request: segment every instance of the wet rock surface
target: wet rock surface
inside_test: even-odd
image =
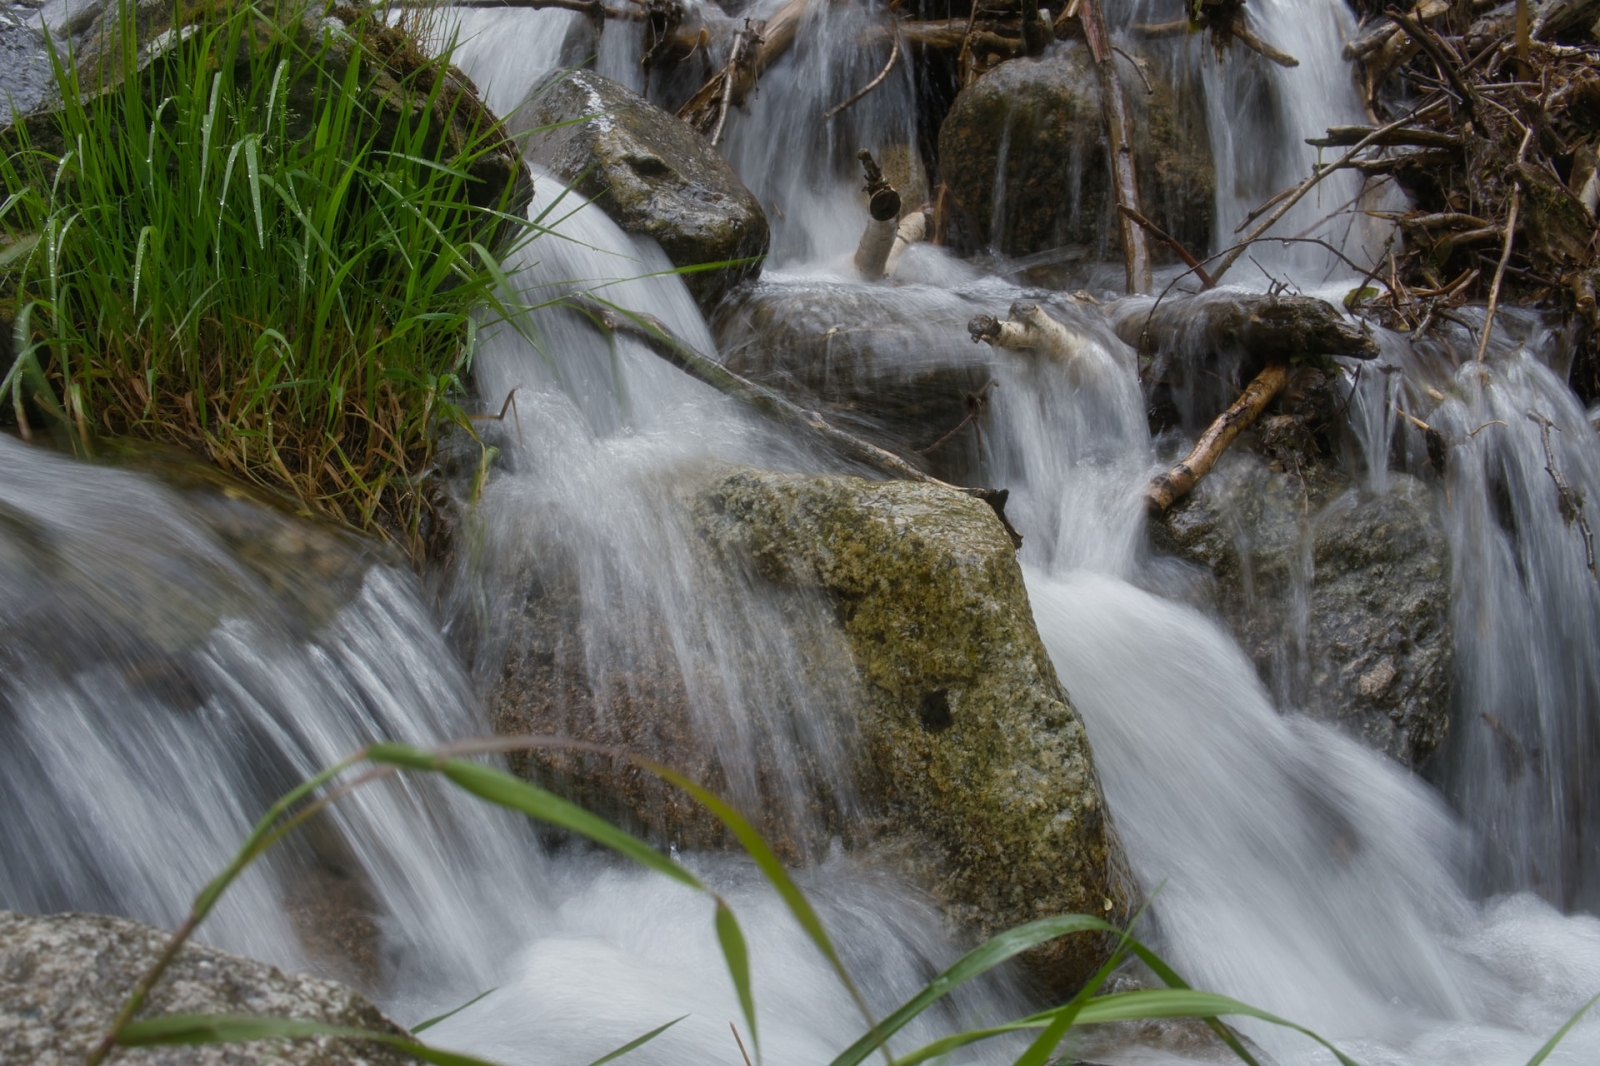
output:
[[[40,15],[29,5],[0,2],[0,123],[10,123],[13,114],[20,114],[38,105],[46,96],[52,83],[52,71]]]
[[[584,198],[592,198],[624,230],[656,239],[675,266],[686,267],[733,261],[729,266],[687,274],[684,281],[703,308],[712,308],[733,285],[758,273],[770,239],[768,224],[760,205],[717,151],[692,128],[623,86],[591,71],[581,70],[561,74],[535,91],[529,102],[508,124],[533,159],[543,163]],[[560,128],[531,132],[558,123]]]
[[[1085,45],[1062,41],[1039,59],[1014,59],[1003,63],[960,92],[939,132],[939,153],[944,181],[963,213],[973,243],[1016,258],[1072,248],[1091,261],[1114,257],[1117,249],[1113,199],[1096,71]],[[1135,163],[1143,212],[1197,255],[1208,247],[1216,184],[1200,93],[1175,93],[1169,80],[1157,70],[1148,75],[1151,93],[1125,59],[1118,60],[1135,129]],[[1152,242],[1151,253],[1160,262],[1172,253]]]
[[[1402,762],[1417,767],[1435,750],[1446,734],[1454,661],[1450,614],[1450,568],[1447,545],[1428,486],[1410,475],[1390,472],[1388,492],[1373,493],[1325,463],[1294,471],[1275,470],[1259,457],[1241,449],[1229,453],[1190,496],[1151,528],[1154,545],[1209,571],[1205,598],[1227,623],[1281,705],[1337,726]]]
[[[947,481],[969,483],[977,479],[981,447],[977,430],[967,418],[985,407],[991,382],[989,349],[967,342],[966,321],[990,306],[979,298],[956,302],[948,293],[908,289],[873,288],[828,282],[762,284],[741,289],[720,309],[715,325],[724,363],[740,375],[796,395],[798,403],[817,402],[837,421]]]
[[[736,470],[702,491],[696,505],[696,524],[707,541],[732,562],[781,587],[821,590],[833,605],[862,684],[858,710],[865,761],[859,784],[863,801],[888,835],[917,839],[931,887],[956,919],[984,936],[1051,913],[1090,912],[1117,923],[1129,915],[1133,888],[1107,814],[1083,725],[1065,694],[1037,634],[1013,547],[992,511],[981,502],[946,489],[915,484]],[[1110,945],[1095,938],[1073,937],[1047,944],[1031,956],[1033,973],[1056,992],[1075,987],[1091,974]]]
[[[658,572],[643,576],[624,559],[573,549],[558,530],[545,531],[538,556],[493,581],[503,594],[472,652],[495,730],[498,734],[558,736],[605,747],[608,752],[540,748],[511,754],[513,771],[664,847],[717,850],[738,847],[720,821],[679,790],[612,752],[628,752],[672,767],[739,806],[788,862],[805,863],[823,858],[835,837],[850,841],[860,836],[849,803],[851,708],[855,680],[830,608],[816,592],[760,588],[702,546],[689,516],[698,492],[716,473],[692,468],[673,476],[665,497],[641,505],[669,516]]]
[[[32,916],[0,911],[0,1061],[37,1066],[79,1064],[101,1037],[124,998],[167,943],[168,932],[125,919],[83,914]],[[404,1031],[353,990],[330,980],[286,975],[272,966],[191,943],[184,948],[151,994],[141,1018],[167,1014],[249,1014],[302,1019],[396,1034]],[[268,1062],[290,1066],[397,1066],[414,1060],[383,1045],[319,1038],[209,1046],[127,1049],[118,1052],[115,1061],[133,1066],[245,1066]]]

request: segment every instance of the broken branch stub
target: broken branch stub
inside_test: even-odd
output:
[[[1001,321],[984,314],[969,320],[968,330],[974,342],[985,342],[998,349],[1034,353],[1048,358],[1062,366],[1075,384],[1101,383],[1120,370],[1116,361],[1092,339],[1049,316],[1036,304],[1020,301],[1010,307],[1008,320]]]
[[[860,240],[854,259],[855,267],[864,281],[878,281],[885,277],[889,258],[894,248],[898,230],[897,222],[901,206],[900,194],[887,181],[868,150],[862,149],[858,154],[866,179],[865,191],[869,194],[869,220]]]

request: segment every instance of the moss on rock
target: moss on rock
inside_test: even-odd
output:
[[[1107,814],[1084,727],[1060,684],[1035,628],[1014,549],[992,510],[972,497],[929,485],[737,470],[699,494],[695,517],[701,534],[729,559],[780,585],[821,588],[834,604],[864,686],[860,715],[867,761],[860,785],[862,797],[891,834],[907,834],[927,842],[935,888],[955,917],[985,935],[1043,916],[1086,911],[1118,923],[1128,917],[1135,893]],[[1073,937],[1046,945],[1031,956],[1033,972],[1056,992],[1077,987],[1102,962],[1110,945],[1102,938]]]

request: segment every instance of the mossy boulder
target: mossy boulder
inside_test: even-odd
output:
[[[1207,598],[1233,631],[1280,705],[1333,725],[1409,766],[1420,766],[1447,734],[1454,661],[1450,609],[1450,563],[1445,534],[1436,516],[1433,494],[1418,478],[1392,471],[1387,492],[1374,493],[1327,463],[1313,463],[1296,471],[1278,469],[1236,445],[1188,498],[1174,507],[1152,530],[1156,545],[1209,571]]]
[[[1061,41],[1041,57],[1013,59],[1002,63],[959,93],[939,132],[939,150],[943,180],[961,209],[973,243],[1016,258],[1065,248],[1093,259],[1104,259],[1117,249],[1115,206],[1096,69],[1084,44]],[[1157,69],[1148,74],[1150,93],[1125,59],[1117,59],[1134,127],[1135,166],[1143,212],[1197,255],[1208,248],[1214,206],[1215,180],[1201,94],[1186,85],[1181,92]],[[1152,243],[1152,253],[1159,261],[1172,253]]]
[[[837,842],[871,862],[885,862],[934,893],[955,923],[982,936],[1046,915],[1088,911],[1116,923],[1128,917],[1136,890],[1107,814],[1086,735],[1038,637],[1011,541],[988,506],[955,490],[913,483],[783,474],[720,465],[679,470],[666,489],[683,524],[662,534],[687,550],[670,554],[672,568],[693,570],[694,600],[737,619],[732,630],[677,609],[661,588],[625,588],[559,551],[542,550],[527,571],[498,584],[516,589],[495,612],[504,635],[478,651],[496,732],[560,735],[641,754],[671,766],[735,801],[790,862],[816,861]],[[661,843],[701,849],[737,847],[715,819],[674,790],[604,752],[538,751],[513,758],[513,770]],[[1105,959],[1105,939],[1073,936],[1034,952],[1031,971],[1056,992],[1071,991]],[[718,717],[729,687],[744,690],[745,712],[731,721]],[[627,617],[620,625],[595,623],[586,604]],[[722,660],[703,671],[697,660],[715,643]],[[723,763],[748,737],[755,755]]]
[[[922,484],[734,470],[703,491],[696,502],[696,527],[725,559],[779,586],[821,590],[833,605],[862,683],[858,709],[865,762],[859,781],[862,798],[890,836],[910,838],[929,864],[930,885],[956,918],[985,936],[1045,915],[1088,911],[1116,924],[1129,917],[1134,894],[1094,768],[1088,738],[1037,635],[1013,545],[987,505],[955,491]],[[1031,957],[1032,971],[1055,992],[1074,989],[1103,961],[1110,946],[1103,938],[1070,936],[1038,949]]]
[[[728,266],[686,274],[685,283],[703,308],[711,309],[732,286],[757,274],[770,243],[769,225],[760,205],[724,159],[697,131],[623,86],[590,70],[559,74],[533,91],[528,103],[509,121],[531,155],[586,198],[592,198],[623,230],[656,239],[672,263],[683,268],[723,262]]]
[[[121,918],[82,914],[32,916],[0,911],[0,1061],[35,1066],[79,1065],[103,1035],[128,993],[165,947],[169,932]],[[257,1015],[294,1018],[403,1036],[404,1031],[356,992],[331,980],[288,975],[268,965],[192,943],[183,948],[147,1000],[144,1016],[171,1014]],[[325,1038],[120,1050],[114,1060],[127,1066],[242,1066],[267,1062],[289,1066],[398,1066],[415,1060],[382,1044]]]

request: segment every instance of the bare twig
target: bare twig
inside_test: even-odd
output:
[[[739,1050],[746,1066],[753,1066],[750,1057],[743,1044],[742,1040],[734,1023],[730,1022],[730,1027]]]
[[[1100,0],[1082,0],[1077,6],[1087,42],[1099,74],[1103,117],[1109,144],[1114,187],[1118,204],[1138,209],[1140,205],[1132,145],[1131,125]],[[1119,213],[1119,227],[1125,255],[1126,289],[1128,293],[1148,293],[1152,287],[1151,268],[1143,229],[1127,216]]]
[[[1207,290],[1215,287],[1215,281],[1199,260],[1194,257],[1181,242],[1160,228],[1156,224],[1134,208],[1124,204],[1118,204],[1118,209],[1147,231],[1153,237],[1173,250],[1196,275]]]
[[[824,121],[830,121],[839,114],[857,102],[885,81],[900,57],[901,49],[899,36],[895,35],[892,39],[891,52],[885,65],[875,77],[850,97],[832,108],[824,116]]]
[[[1571,486],[1566,480],[1554,456],[1550,435],[1551,430],[1556,428],[1551,420],[1540,412],[1529,410],[1527,415],[1541,426],[1543,448],[1547,462],[1546,469],[1556,487],[1560,512],[1567,525],[1577,524],[1584,541],[1587,567],[1593,576],[1600,577],[1600,571],[1597,571],[1593,535],[1585,511],[1583,494]]]
[[[1504,234],[1504,244],[1492,283],[1484,323],[1475,360],[1481,363],[1485,357],[1498,304],[1501,287],[1513,246],[1517,219],[1520,205],[1520,184],[1514,177]],[[1516,158],[1519,165],[1524,159],[1533,134],[1533,127],[1527,127]]]
[[[1219,280],[1240,256],[1246,247],[1274,225],[1327,176],[1349,165],[1362,150],[1377,142],[1379,137],[1408,125],[1420,115],[1435,105],[1438,101],[1429,101],[1411,112],[1384,126],[1378,127],[1360,141],[1334,163],[1318,169],[1287,194],[1282,194],[1277,207],[1238,245],[1223,257],[1212,275]]]
[[[773,390],[749,380],[694,349],[653,316],[641,312],[627,311],[591,296],[573,298],[571,303],[604,329],[639,339],[656,355],[695,378],[781,424],[812,435],[847,456],[894,478],[934,485],[980,499],[991,506],[1015,546],[1020,547],[1022,538],[1003,513],[1008,490],[950,485],[915,467],[894,453],[835,427],[817,411],[804,409]]]
[[[1431,31],[1408,16],[1394,10],[1386,11],[1385,16],[1402,28],[1434,61],[1441,74],[1459,96],[1469,124],[1476,133],[1482,134],[1483,128],[1478,113],[1479,97],[1463,79],[1460,60],[1448,52],[1445,46]]]
[[[1301,65],[1296,57],[1277,48],[1259,37],[1245,25],[1242,18],[1236,18],[1230,25],[1230,33],[1248,48],[1281,67],[1294,68]]]

